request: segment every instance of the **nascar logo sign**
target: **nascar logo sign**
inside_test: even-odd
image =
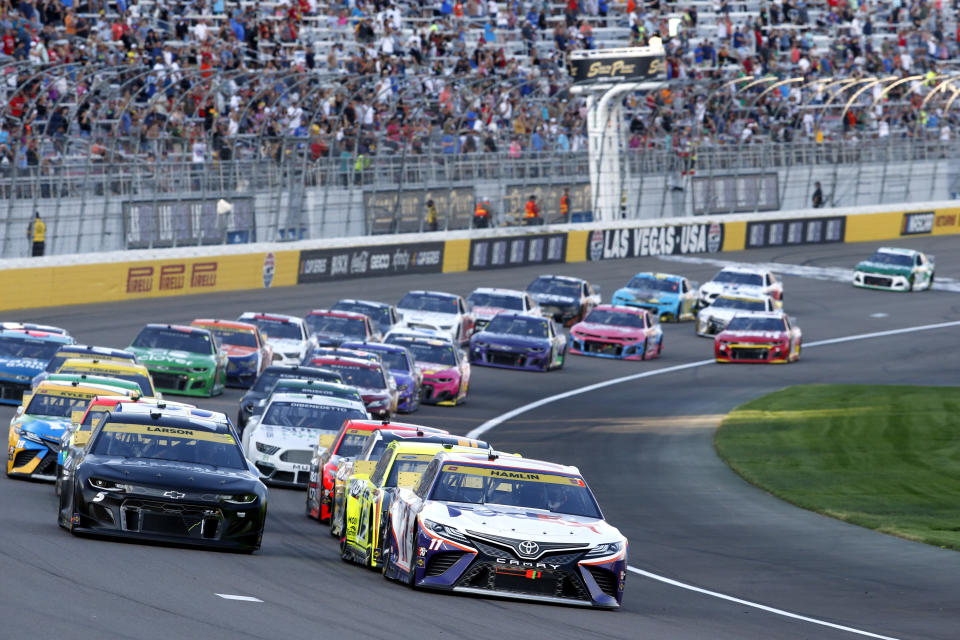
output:
[[[587,248],[587,259],[591,261],[611,259],[666,255],[680,255],[702,253],[715,253],[722,250],[724,235],[724,223],[704,224],[672,225],[653,227],[596,230],[591,234]]]

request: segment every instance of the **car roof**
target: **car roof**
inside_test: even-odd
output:
[[[890,247],[881,247],[876,250],[876,252],[881,252],[901,255],[905,255],[912,256],[921,252],[911,249],[900,248]]]
[[[726,272],[743,273],[764,275],[770,272],[769,270],[750,265],[730,265],[722,267],[721,272]]]
[[[558,473],[581,476],[577,467],[539,460],[494,452],[495,457],[492,461],[488,452],[440,452],[444,463],[451,462],[496,468],[503,468],[520,469],[531,472]]]
[[[23,329],[5,328],[0,330],[0,338],[8,338],[25,340],[30,339],[39,340],[49,342],[56,342],[62,344],[73,344],[74,340],[71,336],[62,334],[30,329]]]
[[[373,369],[381,369],[382,363],[378,361],[369,360],[351,357],[344,357],[337,355],[319,355],[311,357],[311,362],[320,362],[324,364],[333,364],[345,366],[352,366]]]
[[[627,313],[640,316],[649,314],[649,311],[646,309],[624,305],[606,304],[601,304],[594,307],[594,310],[598,310],[613,311],[623,313]]]
[[[285,314],[257,312],[250,312],[248,311],[241,314],[239,321],[244,321],[250,319],[264,320],[280,322],[287,322],[299,324],[303,321],[301,317]]]
[[[542,323],[548,323],[549,317],[526,314],[522,312],[514,310],[510,310],[506,311],[499,311],[493,318],[504,317],[508,317],[519,318],[528,321],[539,321]]]
[[[528,294],[524,291],[515,289],[488,287],[477,287],[472,293],[496,294],[501,295],[508,295],[516,297],[524,297]]]
[[[149,323],[143,328],[148,329],[169,329],[179,331],[185,333],[199,333],[207,335],[210,335],[210,330],[200,327],[196,327],[188,325],[163,323]]]
[[[435,346],[454,346],[452,341],[437,337],[426,335],[413,335],[401,334],[397,333],[393,338],[403,340],[402,343],[425,344],[429,344]]]
[[[337,372],[327,369],[300,364],[285,365],[281,364],[271,364],[265,369],[263,373],[280,371],[305,372],[308,374],[336,374]]]
[[[291,402],[302,404],[308,404],[316,406],[336,406],[352,408],[358,407],[363,408],[363,404],[361,401],[331,396],[290,393],[278,393],[271,396],[270,403]]]
[[[362,299],[344,298],[337,301],[334,306],[341,303],[352,304],[375,307],[376,308],[388,308],[394,305],[384,302]]]
[[[244,322],[226,320],[202,318],[199,318],[192,321],[191,325],[201,325],[205,327],[218,327],[234,329],[252,332],[256,331],[257,327],[253,324]]]
[[[739,312],[734,315],[734,318],[741,317],[768,318],[782,318],[787,314],[782,310],[776,310],[772,311],[745,311]]]
[[[207,418],[178,410],[166,409],[144,405],[142,410],[128,411],[128,408],[141,407],[137,404],[128,404],[118,413],[113,413],[101,423],[101,429],[105,424],[114,423],[162,426],[172,428],[198,430],[214,433],[231,434],[232,429],[228,422],[223,422],[217,419]],[[205,412],[212,414],[216,412]]]
[[[127,359],[132,361],[136,358],[135,354],[129,351],[109,347],[81,344],[65,344],[58,350],[57,355],[65,354],[88,355],[91,357],[85,359],[96,359],[97,356],[119,358]]]
[[[772,299],[769,295],[746,295],[724,294],[717,297],[717,300],[722,299],[728,299],[761,302],[765,302]]]
[[[683,280],[684,276],[674,274],[670,274],[659,272],[645,271],[647,272],[639,272],[635,274],[631,278],[644,277],[651,277],[656,279],[673,280]]]
[[[92,383],[82,383],[75,381],[65,381],[43,380],[31,394],[34,396],[44,393],[50,392],[54,393],[67,391],[88,394],[92,397],[99,395],[120,395],[129,396],[134,394],[130,391],[116,387]],[[136,390],[135,395],[140,395],[140,391]]]
[[[372,431],[377,429],[384,430],[422,430],[428,432],[438,432],[447,433],[446,430],[409,423],[386,420],[366,419],[352,419],[349,423],[352,428],[368,428]]]
[[[586,282],[584,279],[570,276],[558,275],[547,274],[543,274],[539,276],[534,280],[543,279],[548,279],[557,280],[580,284]]]
[[[150,414],[159,411],[165,414],[188,416],[194,418],[225,424],[229,424],[229,418],[223,413],[191,406],[183,406],[175,404],[139,402],[137,403],[122,403],[118,406],[121,414],[128,415]]]
[[[355,319],[363,319],[368,317],[367,315],[359,312],[351,311],[327,309],[314,309],[308,312],[307,316],[328,316]]]
[[[60,366],[58,373],[70,368],[84,369],[92,371],[107,371],[112,370],[122,372],[136,373],[140,374],[149,375],[147,367],[141,363],[131,361],[105,360],[99,360],[95,358],[67,358]]]
[[[354,386],[316,379],[300,378],[279,378],[275,384],[274,389],[283,386],[291,387],[301,385],[305,388],[310,387],[321,389],[356,390]]]
[[[409,290],[406,295],[412,294],[419,295],[425,295],[435,297],[440,297],[452,299],[458,299],[461,297],[459,295],[441,291],[429,290]]]
[[[354,348],[362,350],[391,352],[400,353],[408,353],[409,350],[404,346],[396,344],[378,343],[354,341],[347,341],[341,344],[341,348]]]
[[[121,388],[131,388],[140,391],[139,383],[133,381],[125,380],[105,375],[97,375],[84,372],[76,373],[70,373],[56,372],[47,377],[46,380],[57,381],[66,381],[71,382],[75,380],[82,383],[111,385]]]
[[[445,435],[434,435],[416,439],[395,440],[387,446],[395,451],[397,455],[410,454],[435,454],[440,451],[446,451],[468,453],[484,449],[485,445],[479,442],[477,448],[457,443],[457,436]]]
[[[3,321],[0,326],[4,329],[35,331],[70,336],[69,332],[65,328],[54,326],[29,322],[11,321]]]

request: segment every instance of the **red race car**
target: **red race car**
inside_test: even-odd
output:
[[[449,432],[416,425],[377,420],[347,420],[331,441],[320,442],[317,451],[311,462],[306,502],[306,512],[308,516],[325,523],[330,521],[335,477],[341,460],[355,457],[363,448],[368,438],[378,429],[388,429],[396,431],[405,430],[415,431],[420,430],[435,432],[444,434]]]
[[[715,336],[715,358],[717,363],[789,363],[799,359],[801,349],[802,335],[794,320],[781,311],[771,312],[746,312],[735,315],[723,331]]]

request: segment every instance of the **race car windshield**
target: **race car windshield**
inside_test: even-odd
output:
[[[895,266],[903,266],[908,267],[913,266],[914,260],[912,256],[908,255],[881,251],[876,251],[870,258],[868,261],[881,264],[887,264]]]
[[[650,276],[638,276],[631,279],[627,285],[627,288],[648,291],[679,292],[679,282],[675,280],[669,280],[665,278],[658,278]]]
[[[408,359],[405,353],[397,351],[386,351],[376,350],[376,353],[380,355],[383,363],[384,363],[390,371],[409,372],[410,368]]]
[[[728,331],[745,331],[768,332],[779,332],[786,331],[783,318],[767,317],[748,317],[740,316],[732,319],[725,329]]]
[[[730,271],[720,271],[712,281],[725,284],[735,284],[753,286],[763,286],[763,276],[759,274]]]
[[[726,308],[742,310],[757,311],[762,311],[766,310],[766,303],[762,300],[725,297],[720,296],[716,299],[712,306],[716,308]]]
[[[538,338],[546,338],[548,334],[547,324],[545,320],[541,318],[515,316],[511,315],[498,315],[489,323],[485,330],[487,332]]]
[[[131,345],[138,348],[171,350],[208,355],[213,353],[212,343],[209,333],[196,331],[185,331],[174,329],[145,327]]]
[[[379,306],[360,303],[355,303],[339,302],[334,305],[333,310],[344,311],[350,311],[364,314],[370,317],[377,325],[379,330],[384,331],[388,331],[391,325],[390,308],[387,306]]]
[[[539,278],[532,282],[526,290],[532,293],[537,293],[567,297],[579,298],[580,292],[580,283],[548,278]]]
[[[381,389],[386,387],[386,385],[382,371],[378,368],[370,368],[362,366],[355,366],[344,364],[324,364],[324,366],[338,371],[341,375],[345,384],[361,387]]]
[[[153,459],[210,465],[216,467],[246,469],[245,459],[231,434],[198,429],[188,426],[184,428],[148,425],[111,423],[103,425],[91,450],[94,455],[141,459]]]
[[[405,473],[409,472],[418,473],[422,473],[434,456],[431,454],[403,454],[402,457],[398,455],[394,461],[389,474],[386,480],[382,486],[388,488],[396,487],[400,473]]]
[[[42,360],[46,361],[54,356],[61,345],[61,343],[16,337],[5,336],[0,339],[0,357],[19,358],[28,358]]]
[[[420,342],[415,341],[403,344],[413,353],[415,361],[450,366],[454,366],[457,364],[453,346],[445,344],[434,344],[426,342]]]
[[[69,418],[73,411],[85,410],[88,404],[91,396],[79,397],[70,397],[52,394],[41,393],[33,396],[25,412],[26,414],[38,416],[63,417]]]
[[[361,338],[366,338],[366,326],[363,319],[323,315],[309,315],[304,319],[311,333],[316,333],[332,335],[340,335]]]
[[[261,374],[252,390],[257,393],[266,394],[269,390],[273,388],[277,381],[282,378],[314,379],[325,382],[342,383],[342,378],[337,372],[323,372],[318,374],[301,370],[277,371],[268,370]]]
[[[303,340],[303,338],[300,327],[295,323],[286,321],[261,318],[256,318],[253,321],[261,331],[273,339]]]
[[[492,504],[533,509],[592,518],[602,518],[594,499],[582,479],[570,476],[547,474],[522,470],[514,470],[463,465],[450,462],[444,465],[431,493],[430,500],[476,504]]]
[[[521,297],[501,294],[481,293],[474,292],[469,296],[468,301],[475,307],[488,307],[511,310],[523,310],[523,300]]]
[[[458,309],[457,298],[428,294],[423,294],[407,293],[397,306],[401,308],[407,309],[449,314],[458,314]]]
[[[256,348],[258,346],[255,334],[250,331],[239,331],[220,328],[207,327],[219,340],[223,344],[227,344],[236,346]]]
[[[644,324],[643,317],[633,313],[619,312],[601,309],[594,309],[589,314],[584,322],[607,325],[637,328],[643,328]]]
[[[330,430],[335,430],[340,428],[346,419],[366,419],[366,413],[355,408],[336,406],[324,406],[310,403],[290,402],[272,402],[260,424],[264,425]]]
[[[336,452],[340,457],[353,457],[360,453],[366,444],[372,432],[367,431],[358,433],[345,433]]]

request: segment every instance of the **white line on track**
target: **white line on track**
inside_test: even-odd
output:
[[[635,380],[713,364],[715,360],[709,359],[682,364],[620,377],[596,383],[543,398],[519,407],[498,416],[493,417],[467,433],[467,437],[478,438],[505,422],[535,409],[564,399],[584,394],[596,390]],[[808,617],[756,603],[751,602],[677,581],[631,566],[627,568],[632,572],[668,584],[718,598],[756,608],[772,613],[868,637],[884,640],[897,640],[897,639]],[[808,348],[884,337],[901,334],[960,326],[960,321],[945,322],[848,336],[805,343],[803,348]]]
[[[261,603],[264,601],[256,597],[248,596],[216,593],[215,595],[224,599],[229,600],[251,602]]]

